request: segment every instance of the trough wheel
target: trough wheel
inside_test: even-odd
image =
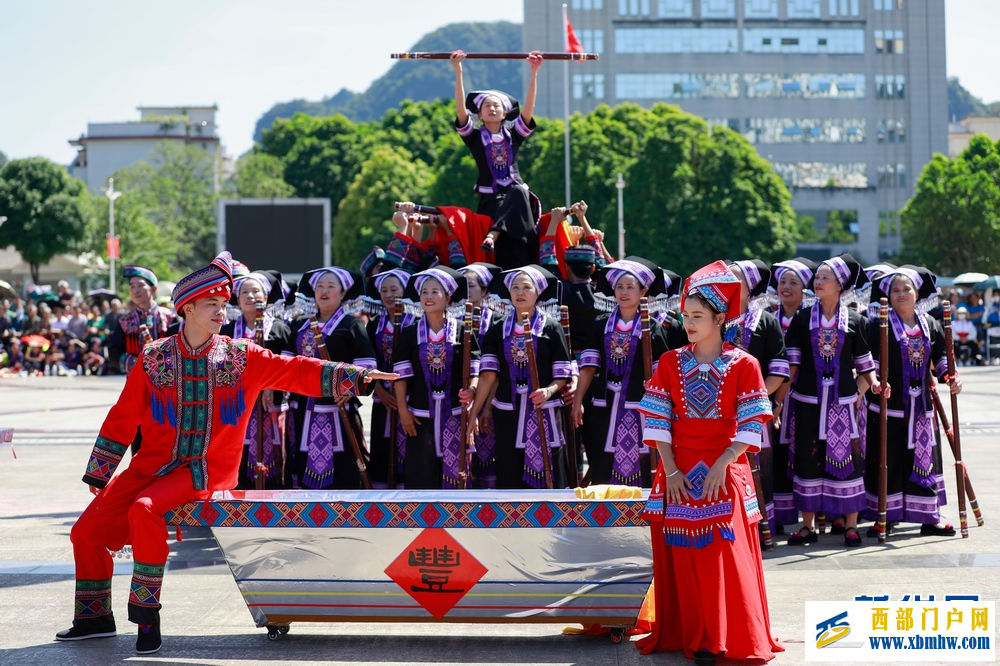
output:
[[[621,627],[615,627],[611,629],[611,641],[616,644],[623,642],[625,633],[625,629]]]

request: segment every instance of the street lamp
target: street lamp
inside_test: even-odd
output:
[[[118,252],[115,242],[116,239],[114,227],[114,201],[121,196],[122,192],[114,190],[114,179],[109,177],[109,186],[105,190],[105,195],[109,200],[109,210],[110,232],[108,236],[108,246],[110,262],[110,290],[114,293],[116,290],[116,260]]]
[[[616,186],[618,193],[618,197],[617,201],[618,207],[618,254],[619,260],[625,256],[625,232],[624,223],[623,200],[623,191],[625,187],[625,183],[623,179],[623,174],[618,172]]]

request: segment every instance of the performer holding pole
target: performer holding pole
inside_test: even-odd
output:
[[[416,318],[404,313],[402,298],[411,275],[399,268],[375,274],[366,284],[366,310],[372,317],[366,326],[369,340],[376,353],[379,370],[392,371],[393,358],[398,341],[398,332]],[[397,488],[405,443],[405,436],[400,429],[395,394],[391,384],[379,381],[375,388],[371,413],[369,474],[374,489]]]
[[[477,319],[478,312],[472,303],[466,301],[464,318],[463,337],[462,388],[468,390],[470,385],[471,373],[471,363],[472,339],[474,331],[474,323]],[[459,433],[460,438],[459,453],[459,476],[461,487],[466,488],[469,484],[469,463],[467,453],[469,433],[468,424],[468,417],[470,405],[463,405],[461,415]]]
[[[357,435],[351,422],[345,410],[341,408],[338,412],[340,417],[341,425],[349,443],[356,463],[362,486],[366,490],[372,489],[371,481],[368,476],[364,453],[359,443]],[[330,356],[325,343],[321,327],[316,317],[312,316],[309,321],[313,337],[313,344],[319,358],[324,361],[330,361]]]
[[[229,305],[239,306],[240,312],[237,318],[222,327],[221,334],[236,339],[250,339],[275,354],[294,355],[294,346],[290,329],[286,323],[273,315],[273,309],[287,294],[280,272],[268,270],[253,272],[234,280],[234,293]],[[269,390],[262,391],[260,399],[262,409],[260,415],[255,408],[248,427],[238,486],[241,490],[257,487],[258,472],[264,472],[264,489],[272,489],[290,487],[292,468],[285,463],[291,458],[286,453],[286,420],[288,405],[284,392]],[[258,322],[258,306],[264,309]],[[258,451],[258,441],[263,447]]]
[[[638,408],[644,392],[646,347],[643,343],[643,322],[640,310],[642,298],[660,300],[664,295],[664,273],[658,266],[644,258],[631,256],[598,269],[596,287],[601,309],[611,312],[598,316],[589,326],[588,336],[580,357],[580,377],[574,403],[574,423],[579,427],[585,423],[584,438],[589,464],[588,477],[593,484],[609,483],[639,487],[650,485],[647,450],[641,438],[641,419]],[[650,377],[663,353],[670,349],[668,328],[650,318],[648,326]]]
[[[546,482],[542,451],[541,431],[532,412],[540,407],[545,417],[550,453],[563,445],[556,411],[563,406],[560,391],[572,374],[572,364],[559,322],[544,311],[558,304],[558,278],[539,266],[527,266],[502,273],[492,281],[492,290],[508,314],[488,331],[483,344],[483,355],[480,367],[480,383],[473,412],[478,415],[496,384],[496,393],[492,401],[495,416],[497,489],[543,488]],[[528,362],[528,341],[536,362],[537,382],[532,378]],[[522,322],[524,313],[530,316],[530,339],[525,335]],[[553,483],[563,487],[562,479],[553,478]]]
[[[580,474],[576,439],[574,434],[575,426],[572,420],[572,400],[569,404],[565,404],[562,410],[564,430],[567,441],[567,457],[570,483],[576,486],[580,484]],[[573,349],[570,325],[570,315],[568,306],[560,306],[560,320],[567,346],[572,357],[574,353]]]
[[[547,436],[545,430],[545,418],[541,407],[536,404],[534,410],[538,426],[541,449],[545,486],[548,490],[553,488],[552,466]],[[525,312],[522,316],[522,326],[526,340],[525,345],[527,356],[527,362],[533,387],[539,385],[539,376],[534,351],[534,343],[531,336],[531,323],[529,314]]]
[[[935,407],[935,410],[943,428],[954,455],[955,452],[954,434],[939,396],[935,390],[931,392]],[[965,479],[965,485],[968,502],[974,513],[978,526],[982,527],[984,524],[984,519],[974,491],[970,477],[966,468]],[[959,459],[956,455],[956,460]]]
[[[951,408],[952,414],[954,454],[956,458],[955,466],[956,470],[960,528],[962,539],[969,537],[968,531],[965,486],[965,470],[961,447],[957,393],[953,384],[951,394]],[[942,302],[943,309],[945,341],[947,358],[948,379],[950,384],[957,380],[954,345],[952,330],[951,305],[947,299]]]
[[[449,313],[449,308],[461,309],[467,294],[467,280],[450,267],[438,266],[413,275],[404,298],[412,302],[419,302],[424,314],[415,323],[401,330],[393,368],[400,375],[394,386],[401,424],[407,436],[404,463],[406,489],[458,489],[466,487],[467,479],[461,477],[463,435],[460,428],[463,414],[475,398],[479,368],[478,340],[463,335],[463,320]],[[469,386],[462,385],[464,358],[469,358]],[[469,343],[466,357],[466,339]]]
[[[479,173],[475,189],[479,196],[477,213],[491,217],[493,224],[482,246],[484,251],[495,254],[497,264],[506,270],[538,262],[538,236],[536,225],[541,210],[533,211],[529,190],[518,172],[517,156],[520,146],[536,127],[533,116],[537,87],[537,75],[544,58],[536,51],[527,56],[531,71],[524,109],[519,108],[517,100],[502,92],[493,90],[475,91],[465,95],[462,64],[467,55],[459,49],[449,56],[455,73],[456,128],[475,160]],[[473,116],[482,121],[479,127],[474,126]]]
[[[265,460],[264,435],[264,418],[263,395],[262,393],[255,402],[254,413],[257,425],[256,432],[256,455],[254,469],[254,484],[256,490],[264,490],[269,470]],[[263,348],[265,343],[265,327],[264,323],[265,313],[264,303],[255,303],[255,342],[258,346]]]
[[[315,359],[277,356],[248,342],[219,336],[233,286],[231,256],[223,251],[210,265],[178,281],[172,298],[185,323],[181,333],[157,341],[144,349],[140,360],[102,426],[83,479],[95,497],[71,530],[76,571],[76,610],[72,628],[58,633],[56,640],[69,641],[116,636],[111,599],[113,564],[111,553],[131,542],[135,562],[128,607],[129,620],[139,625],[136,653],[149,654],[160,650],[160,596],[168,553],[164,515],[183,503],[208,499],[214,491],[234,489],[251,409],[246,409],[267,386],[306,395],[334,397],[364,392],[372,379],[390,379],[394,376],[341,363],[326,363]],[[114,476],[129,443],[141,423],[145,445],[124,471]]]
[[[308,271],[300,279],[296,304],[291,307],[293,312],[313,313],[318,325],[318,332],[313,326],[308,315],[297,319],[290,324],[296,338],[296,351],[301,355],[317,357],[321,352],[319,342],[332,359],[372,369],[377,369],[376,355],[363,324],[353,314],[358,311],[363,293],[361,276],[356,272],[340,267],[327,267]],[[353,449],[352,438],[362,447],[363,430],[358,410],[360,403],[346,395],[335,399],[301,398],[295,410],[297,469],[300,486],[312,489],[361,489],[362,483],[358,458]]]
[[[885,468],[886,482],[885,535],[891,534],[896,522],[919,523],[921,536],[953,536],[956,530],[941,519],[940,508],[945,504],[942,453],[934,434],[933,417],[934,374],[942,381],[947,381],[946,334],[936,319],[924,313],[936,305],[937,295],[934,275],[922,266],[891,267],[873,282],[870,296],[876,304],[888,296],[888,308],[885,328],[873,326],[870,331],[871,349],[881,348],[883,331],[886,336],[886,361],[879,360],[879,385],[883,386],[881,393],[874,387],[867,397],[870,426],[867,435],[865,475],[866,506],[863,517],[876,521],[880,518],[882,423],[885,422]],[[870,537],[880,537],[877,524],[868,531]],[[960,383],[949,381],[952,391],[960,391]],[[877,414],[879,427],[874,426]]]
[[[888,395],[891,391],[887,389],[889,364],[888,353],[888,299],[880,298],[879,331],[879,360],[880,365],[878,370],[879,382],[883,389],[879,393],[880,416],[879,421],[879,439],[878,498],[878,514],[875,527],[879,544],[886,544],[887,490],[888,479],[887,462]]]

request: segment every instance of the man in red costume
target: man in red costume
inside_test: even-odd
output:
[[[164,513],[182,504],[208,498],[213,491],[235,488],[245,433],[255,400],[261,391],[270,388],[312,396],[335,397],[367,391],[371,379],[395,379],[394,375],[312,358],[276,356],[246,340],[234,340],[219,335],[233,286],[231,255],[223,251],[210,265],[180,280],[172,293],[178,314],[186,319],[182,332],[147,345],[105,421],[91,455],[84,479],[95,497],[71,530],[77,576],[74,626],[57,634],[56,640],[79,640],[117,635],[111,605],[112,556],[108,553],[131,543],[135,564],[128,604],[128,619],[140,626],[135,650],[142,655],[160,650],[159,594],[169,549]],[[143,447],[125,471],[112,478],[138,425],[143,429]]]

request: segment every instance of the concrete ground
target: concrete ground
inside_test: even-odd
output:
[[[98,427],[123,386],[120,378],[39,378],[0,380],[0,427],[13,426],[16,461],[8,449],[0,448],[0,664],[77,664],[156,663],[241,665],[263,663],[300,664],[691,664],[679,652],[642,657],[632,643],[612,644],[608,638],[561,636],[561,625],[347,624],[297,624],[277,642],[269,642],[264,630],[255,628],[228,568],[207,529],[185,529],[183,542],[173,542],[164,591],[163,651],[141,658],[133,652],[135,629],[119,612],[119,637],[67,644],[53,642],[54,633],[70,625],[73,602],[73,568],[69,529],[91,497],[80,478]],[[866,539],[864,548],[845,550],[840,537],[824,536],[814,547],[796,548],[781,544],[764,557],[773,632],[787,649],[773,664],[804,663],[804,601],[809,600],[848,600],[856,594],[888,593],[895,599],[904,594],[979,593],[984,600],[1000,599],[1000,470],[991,453],[1000,432],[998,405],[1000,368],[964,368],[965,391],[961,399],[964,456],[987,520],[986,526],[970,528],[970,539],[920,537],[916,526],[903,526],[891,535],[886,547]],[[132,562],[119,560],[113,585],[117,609],[124,611]],[[949,465],[947,518],[957,524],[954,475]]]

